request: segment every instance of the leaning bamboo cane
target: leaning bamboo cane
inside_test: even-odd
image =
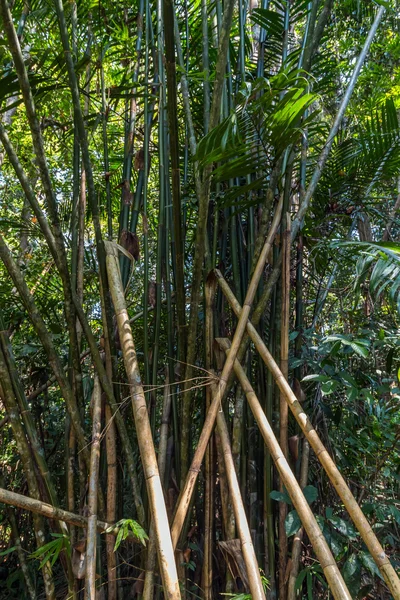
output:
[[[247,322],[247,331],[263,360],[273,375],[280,390],[284,393],[290,409],[301,428],[341,499],[379,569],[395,600],[400,600],[400,581],[384,550],[343,478],[312,425],[310,421],[275,361],[265,345],[262,339],[252,324]],[[236,315],[240,315],[242,310],[240,305],[220,272],[215,270],[219,285],[230,304]]]
[[[134,417],[138,441],[147,487],[152,519],[154,524],[160,567],[166,599],[176,600],[181,598],[167,514],[148,415],[147,409],[133,338],[126,307],[119,266],[117,246],[110,242],[105,242],[107,271],[112,299],[114,306],[123,355],[131,393]]]
[[[217,425],[220,436],[228,483],[229,488],[243,555],[244,560],[248,577],[250,590],[253,600],[265,600],[265,596],[250,531],[238,481],[232,454],[228,431],[223,411],[218,411],[217,418]],[[217,387],[214,383],[212,386],[213,396],[217,393]]]
[[[89,487],[88,496],[88,523],[87,536],[86,559],[85,590],[85,600],[95,600],[96,594],[95,584],[96,574],[96,548],[97,536],[96,532],[97,526],[97,494],[99,479],[100,441],[101,429],[101,389],[98,376],[96,374],[92,398],[92,439],[90,465]]]
[[[269,450],[290,497],[306,530],[334,597],[338,600],[346,599],[351,600],[349,592],[337,566],[334,558],[305,497],[284,455],[254,391],[240,363],[236,359],[234,367],[235,372],[242,387],[264,440]],[[220,338],[216,340],[223,351],[229,356],[229,340]]]
[[[277,230],[279,225],[282,207],[282,197],[276,209],[269,234],[262,250],[251,280],[248,289],[244,303],[244,312],[240,315],[232,343],[232,353],[225,363],[218,385],[217,392],[213,399],[206,417],[203,429],[200,435],[199,441],[178,504],[171,530],[173,545],[176,546],[181,531],[204,455],[213,429],[217,413],[220,407],[240,344],[245,331],[253,300],[256,293],[261,276]]]
[[[169,421],[171,405],[171,396],[168,373],[167,371],[164,390],[163,405],[160,432],[160,436],[158,456],[158,465],[161,482],[165,481],[166,464]],[[154,586],[156,559],[156,545],[154,525],[151,523],[146,563],[146,568],[142,600],[151,600],[154,596]]]
[[[39,514],[53,520],[60,520],[78,527],[88,529],[88,518],[51,505],[42,501],[7,490],[0,487],[0,503],[3,503]],[[117,537],[120,528],[115,524],[97,520],[97,531],[100,533],[106,533]],[[138,543],[141,543],[133,534],[129,533],[129,539]]]

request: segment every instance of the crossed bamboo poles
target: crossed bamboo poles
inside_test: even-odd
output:
[[[213,396],[185,484],[179,499],[171,529],[169,529],[167,515],[147,411],[124,294],[119,267],[117,246],[111,242],[106,242],[107,268],[111,292],[131,394],[139,447],[145,474],[161,572],[166,597],[172,600],[179,600],[180,592],[173,552],[176,547],[189,506],[200,468],[216,421],[222,436],[224,458],[230,475],[228,481],[236,515],[238,519],[238,528],[247,569],[253,583],[251,591],[254,600],[262,600],[264,596],[259,580],[258,569],[244,511],[234,468],[230,470],[231,450],[225,422],[220,407],[227,388],[230,375],[235,371],[268,448],[313,546],[334,597],[339,600],[352,598],[322,533],[266,419],[256,395],[236,358],[241,343],[246,331],[275,379],[278,386],[321,464],[338,493],[385,580],[395,600],[400,600],[400,581],[382,547],[348,487],[279,368],[249,319],[251,308],[265,264],[280,222],[282,203],[281,199],[276,210],[270,231],[257,263],[242,308],[218,269],[214,272],[220,287],[238,318],[238,322],[231,346],[225,340],[219,340],[220,347],[226,351],[226,360],[218,383],[213,390]]]
[[[260,278],[280,220],[281,202],[277,208],[273,222],[256,267],[242,308],[220,272],[215,269],[214,274],[221,289],[238,318],[238,324],[231,344],[227,339],[217,339],[218,346],[226,353],[226,360],[218,384],[213,384],[212,393],[213,397],[185,485],[181,494],[171,529],[169,528],[166,509],[141,379],[125,301],[119,266],[117,245],[106,241],[107,267],[110,286],[130,389],[138,441],[146,480],[165,597],[169,600],[180,600],[181,596],[174,556],[174,552],[191,499],[196,481],[206,449],[216,421],[219,429],[230,491],[253,600],[263,600],[264,596],[253,546],[233,463],[230,442],[223,413],[220,408],[230,375],[234,371],[241,385],[258,426],[295,508],[308,535],[334,597],[338,600],[350,600],[351,597],[327,543],[275,436],[258,399],[244,371],[236,357],[242,339],[246,331],[267,367],[271,372],[289,407],[335,488],[386,582],[395,600],[400,600],[400,582],[387,556],[355,499],[272,356],[249,319],[251,307]],[[88,521],[84,518],[40,502],[0,489],[0,501],[12,504],[84,527],[88,527]],[[113,526],[95,520],[93,524],[95,528],[114,532]]]

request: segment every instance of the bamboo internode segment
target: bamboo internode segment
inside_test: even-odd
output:
[[[57,507],[33,498],[26,496],[1,488],[0,489],[0,502],[14,507],[18,507],[31,512],[43,515],[47,518],[65,522],[78,527],[87,529],[89,520],[85,517]],[[97,519],[97,531],[100,533],[106,533],[117,537],[120,528],[114,524],[105,522]],[[128,536],[133,540],[137,540],[133,534]]]
[[[336,490],[379,569],[395,600],[400,600],[400,581],[384,550],[341,474],[320,439],[312,424],[278,366],[253,325],[248,320],[247,331],[262,359],[273,375],[280,390],[284,395],[293,414]],[[218,282],[223,292],[236,315],[240,317],[242,309],[231,289],[219,270],[215,270]]]
[[[240,363],[236,359],[234,367],[235,373],[241,385],[264,440],[278,469],[281,479],[306,530],[317,557],[323,569],[330,588],[335,598],[339,600],[346,599],[350,600],[351,596],[342,577],[329,547],[320,529],[308,503],[289,465],[268,421],[257,397]],[[218,338],[217,342],[228,356],[230,344],[227,339]]]
[[[250,590],[253,600],[265,600],[265,596],[250,531],[234,464],[228,431],[223,411],[218,411],[217,418],[217,424],[220,436],[228,483],[239,536],[244,560],[248,577]],[[215,383],[212,390],[215,394]]]
[[[283,199],[281,198],[277,206],[271,228],[261,252],[248,289],[244,303],[244,310],[239,319],[233,339],[231,352],[226,361],[219,380],[217,391],[209,408],[199,440],[178,504],[171,530],[174,549],[177,544],[195,485],[214,425],[229,379],[246,327],[251,308],[266,261],[274,240],[280,221]]]
[[[96,594],[96,564],[97,542],[96,530],[97,528],[97,492],[99,481],[100,446],[101,438],[101,388],[98,376],[95,374],[94,387],[92,397],[92,437],[90,467],[88,501],[88,523],[87,536],[86,559],[85,592],[85,600],[95,600]]]
[[[166,598],[173,600],[180,600],[181,596],[178,579],[165,502],[160,478],[147,409],[133,338],[126,306],[118,258],[118,250],[115,244],[111,242],[105,242],[106,254],[106,264],[110,290],[114,307],[127,376],[129,383],[138,442],[146,481],[152,520],[154,524],[160,568]]]

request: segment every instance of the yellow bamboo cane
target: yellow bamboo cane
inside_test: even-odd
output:
[[[240,540],[242,551],[247,573],[252,600],[265,600],[265,596],[250,531],[234,464],[228,431],[223,411],[219,410],[217,416],[217,424],[220,436],[222,449],[230,494]],[[216,385],[212,384],[213,396],[216,392]]]
[[[147,488],[152,520],[154,525],[158,555],[164,590],[165,597],[171,600],[180,600],[181,597],[167,514],[154,446],[144,393],[137,359],[133,337],[126,306],[118,259],[118,249],[114,243],[105,241],[107,272],[110,290],[117,320],[117,324],[125,366],[129,383],[138,442]]]

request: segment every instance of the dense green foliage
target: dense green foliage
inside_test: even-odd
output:
[[[181,49],[175,36],[176,74],[175,103],[168,84],[171,73],[164,49],[173,36],[167,2],[69,2],[64,7],[94,180],[94,204],[82,156],[76,106],[75,114],[55,6],[49,0],[15,1],[11,8],[34,101],[70,276],[69,284],[78,297],[102,354],[112,362],[113,389],[128,435],[145,517],[141,520],[120,431],[115,432],[117,448],[116,509],[112,520],[121,526],[115,547],[119,599],[142,595],[151,518],[116,320],[109,314],[111,353],[104,338],[108,297],[100,285],[102,265],[96,233],[96,202],[102,235],[124,247],[120,266],[155,444],[159,445],[165,387],[170,384],[172,403],[163,486],[171,519],[206,416],[206,389],[212,378],[206,356],[206,310],[203,293],[197,303],[193,289],[202,286],[210,269],[220,268],[242,305],[256,260],[280,196],[284,206],[281,233],[277,235],[253,304],[262,308],[257,328],[278,363],[280,359],[282,298],[281,278],[267,291],[284,237],[286,211],[295,219],[362,48],[380,5],[387,6],[298,235],[293,240],[290,264],[289,382],[295,390],[303,389],[302,405],[398,572],[400,568],[400,243],[400,27],[398,2],[281,0],[235,3],[217,126],[209,128],[223,14],[229,2],[176,0],[174,8]],[[0,261],[1,354],[9,342],[15,361],[13,389],[22,384],[36,432],[61,507],[84,515],[88,495],[87,470],[66,409],[66,397],[54,378],[48,351],[7,267]],[[0,146],[0,233],[10,249],[37,306],[77,401],[82,426],[90,449],[94,360],[75,314],[78,343],[68,327],[68,292],[46,235],[10,160],[10,153]],[[223,592],[247,598],[246,580],[235,559],[217,543],[238,537],[231,506],[224,506],[224,474],[218,439],[212,436],[212,466],[202,470],[178,547],[178,573],[187,598],[220,598]],[[301,522],[280,482],[252,415],[235,380],[224,403],[241,490],[259,566],[269,582],[268,597],[278,598],[278,504],[289,506],[285,524],[289,551]],[[31,514],[15,508],[15,530],[9,513],[2,504],[0,526],[0,598],[30,598],[15,541],[20,538],[37,598],[45,595],[40,567],[51,561],[57,598],[67,598],[68,554],[81,535],[60,533],[53,521],[46,521],[46,545],[38,548]],[[311,451],[306,494],[353,598],[388,599],[392,597],[365,545],[319,463]],[[56,235],[55,223],[5,27],[0,26],[0,117],[38,204]],[[8,391],[0,368],[0,419],[0,449],[1,487],[33,496],[5,397]],[[279,390],[252,345],[239,357],[279,438]],[[329,598],[326,581],[308,539],[304,535],[296,587],[298,598]],[[213,487],[212,580],[210,595],[203,594],[207,480]],[[237,320],[220,290],[215,293],[214,337],[233,337]],[[17,419],[26,435],[28,454],[41,499],[53,505],[20,404]],[[299,478],[304,437],[291,415],[289,419],[289,463]],[[106,498],[110,474],[105,439],[110,423],[104,396],[99,488]],[[104,536],[98,536],[98,575],[106,596],[108,576]],[[81,355],[81,373],[74,361],[74,347]],[[154,597],[161,597],[161,579],[157,576]],[[205,236],[199,240],[197,234],[204,220]],[[204,267],[197,279],[196,260]],[[143,543],[133,543],[130,531]]]

